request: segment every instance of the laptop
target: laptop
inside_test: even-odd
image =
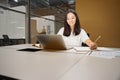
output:
[[[37,35],[37,38],[40,44],[42,45],[43,49],[49,49],[60,50],[64,50],[72,48],[69,46],[65,46],[64,40],[63,39],[61,35],[57,35],[45,34],[39,34],[41,35]]]

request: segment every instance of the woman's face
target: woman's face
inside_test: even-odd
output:
[[[67,14],[67,22],[71,28],[72,29],[73,29],[76,22],[76,16],[74,14],[70,12],[70,13]]]

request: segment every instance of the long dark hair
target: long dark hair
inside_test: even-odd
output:
[[[81,30],[80,22],[76,12],[74,10],[70,9],[70,11],[69,9],[65,16],[64,23],[64,30],[63,35],[66,36],[70,36],[71,32],[71,30],[69,24],[67,22],[67,14],[69,13],[73,13],[75,15],[76,19],[76,21],[74,29],[73,34],[76,35],[80,34]]]

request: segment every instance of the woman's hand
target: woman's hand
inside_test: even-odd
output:
[[[93,50],[97,49],[97,44],[93,42],[90,46],[90,49]]]
[[[93,42],[89,39],[88,40],[87,39],[85,43],[89,46],[91,50],[97,49],[97,44]]]

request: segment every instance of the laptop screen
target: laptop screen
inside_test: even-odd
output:
[[[45,49],[52,49],[65,50],[66,48],[65,43],[64,45],[64,41],[61,35],[54,35],[46,34],[48,35],[44,34],[39,34],[41,35],[37,35],[37,38],[39,42],[43,47]]]

